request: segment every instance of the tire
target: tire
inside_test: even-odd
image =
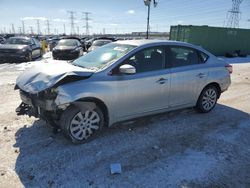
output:
[[[211,111],[216,105],[219,96],[219,92],[218,89],[214,86],[210,85],[210,86],[205,87],[201,93],[197,102],[197,104],[196,106],[198,110],[199,111],[203,113],[207,113]]]
[[[71,140],[72,143],[77,144],[85,143],[90,141],[96,137],[101,131],[102,128],[104,124],[104,118],[103,113],[100,109],[100,108],[96,106],[95,109],[89,110],[87,109],[84,113],[79,110],[81,109],[73,105],[69,107],[63,112],[63,113],[60,120],[60,126],[63,133],[66,138]]]
[[[42,50],[41,48],[39,54],[38,58],[42,57],[43,53],[42,54]]]
[[[32,61],[32,54],[33,53],[29,52],[26,57],[26,60],[29,61],[27,62]]]

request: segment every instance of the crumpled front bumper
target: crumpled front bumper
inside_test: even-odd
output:
[[[53,111],[57,108],[56,107],[54,103],[54,100],[41,99],[37,96],[26,93],[24,91],[20,90],[20,97],[22,101],[22,102],[16,109],[17,116],[18,115],[27,115],[36,117],[40,117],[41,115],[41,111]]]

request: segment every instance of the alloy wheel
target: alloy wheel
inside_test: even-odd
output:
[[[204,109],[208,111],[212,109],[215,105],[217,100],[217,94],[215,90],[211,88],[210,88],[206,90],[202,98],[202,105]]]
[[[71,123],[69,127],[71,135],[76,139],[79,140],[85,140],[90,137],[93,133],[99,129],[100,129],[100,122],[101,120],[97,112],[88,110],[84,112],[85,113],[80,112],[75,115],[71,121]]]

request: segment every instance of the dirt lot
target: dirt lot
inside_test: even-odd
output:
[[[105,130],[102,135],[92,142],[82,145],[73,145],[60,134],[54,135],[49,127],[42,121],[24,116],[20,117],[16,116],[14,111],[20,102],[18,92],[13,90],[16,77],[27,65],[4,64],[0,65],[0,156],[0,187],[121,187],[250,187],[250,63],[250,57],[240,59],[232,59],[234,70],[231,87],[227,92],[223,93],[216,108],[209,114],[199,114],[193,109],[189,109],[147,117],[131,122],[120,124]],[[110,175],[110,164],[119,162],[122,166],[122,173],[117,175]]]

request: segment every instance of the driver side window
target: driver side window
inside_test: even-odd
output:
[[[135,67],[137,73],[141,73],[150,71],[154,71],[159,70],[164,68],[165,55],[164,51],[164,47],[151,47],[138,52],[133,56],[129,58],[126,62],[126,64],[129,64]]]

